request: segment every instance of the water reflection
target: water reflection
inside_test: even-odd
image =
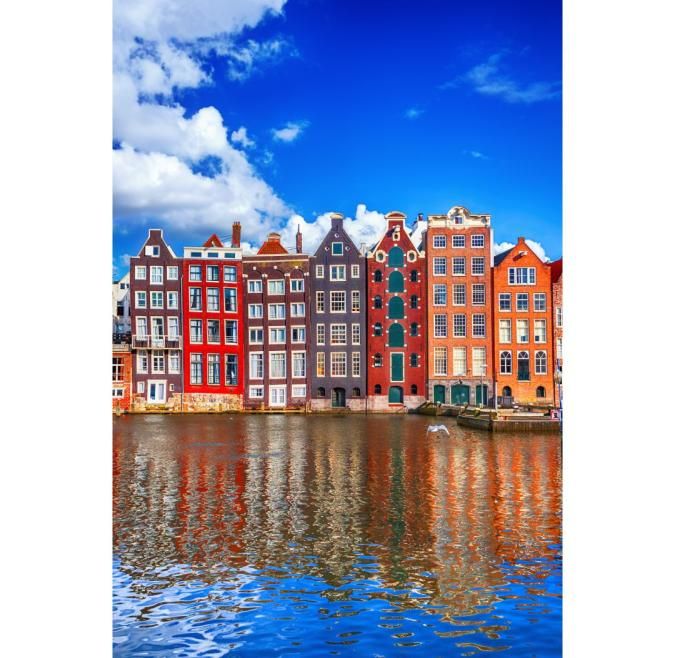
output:
[[[113,452],[114,628],[115,655],[379,655],[473,655],[493,650],[509,655],[560,656],[560,440],[551,436],[490,436],[465,430],[449,422],[450,435],[427,435],[425,417],[366,417],[242,416],[126,417],[115,419]]]

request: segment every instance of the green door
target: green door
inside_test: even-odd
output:
[[[393,323],[389,328],[389,341],[388,343],[389,347],[404,347],[404,333],[403,326],[399,323]]]
[[[446,394],[445,385],[434,385],[434,403],[445,404]]]
[[[476,405],[482,404],[486,406],[488,397],[488,389],[487,385],[483,384],[484,385],[476,385]]]
[[[403,391],[401,387],[397,386],[393,386],[389,388],[389,394],[388,399],[389,403],[396,404],[403,404]]]
[[[469,395],[470,389],[468,385],[453,385],[451,388],[451,403],[455,405],[461,405],[469,403]]]
[[[396,382],[403,382],[403,365],[404,353],[391,353],[391,381]]]

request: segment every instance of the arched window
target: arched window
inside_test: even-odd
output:
[[[507,386],[504,386],[502,390],[502,396],[505,397],[512,397],[512,392],[511,387]]]
[[[374,297],[374,308],[377,309],[381,309],[382,307],[382,297],[378,295]]]
[[[419,355],[415,353],[412,353],[410,357],[410,363],[411,367],[418,367],[419,365]]]
[[[418,308],[418,298],[415,294],[410,297],[410,309],[414,309]]]
[[[382,336],[382,324],[378,322],[374,324],[373,331],[373,335],[376,336]]]
[[[375,270],[374,275],[374,281],[377,282],[381,282],[382,280],[382,271],[378,269],[379,270]]]
[[[518,352],[517,363],[518,361],[518,370],[517,377],[519,381],[529,381],[530,375],[529,355],[527,351]]]
[[[383,358],[381,354],[379,353],[375,353],[373,363],[374,367],[382,367],[383,363]]]
[[[512,374],[512,357],[510,351],[502,351],[500,354],[500,374]]]
[[[325,397],[325,388],[323,387],[319,387],[318,390],[318,397]]]
[[[545,351],[537,351],[535,354],[535,374],[546,374],[547,370],[547,356]]]
[[[352,391],[352,397],[361,397],[360,387],[354,387]]]
[[[389,339],[388,344],[391,347],[404,347],[404,332],[403,327],[400,323],[395,323],[390,326],[388,331],[389,335]]]
[[[418,280],[418,271],[416,270],[412,270],[410,274],[410,281],[413,282],[417,282]]]
[[[546,397],[545,388],[542,386],[538,386],[536,390],[536,397],[539,398],[544,398]]]
[[[404,261],[404,254],[402,248],[395,246],[390,249],[388,256],[388,267],[403,267]]]
[[[404,292],[404,281],[402,273],[398,271],[394,271],[389,275],[388,284],[388,292]]]
[[[380,395],[382,389],[380,384],[376,384],[374,387],[374,394],[376,395]]]
[[[388,307],[388,317],[391,319],[402,319],[404,316],[404,308],[403,299],[400,297],[393,297],[389,300]]]
[[[417,391],[418,391],[417,385],[413,384],[412,386],[411,384],[411,395],[417,395]]]
[[[418,323],[413,322],[410,326],[410,335],[413,336],[417,336],[418,334]]]

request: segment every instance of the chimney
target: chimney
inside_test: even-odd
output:
[[[302,253],[302,233],[301,233],[299,224],[298,224],[296,236],[296,251],[298,254]]]
[[[341,229],[343,224],[343,220],[344,216],[340,213],[331,213],[331,230],[336,231]]]
[[[239,221],[234,221],[232,227],[232,235],[231,246],[237,248],[241,247],[241,225]]]

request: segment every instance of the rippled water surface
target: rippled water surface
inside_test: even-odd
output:
[[[507,656],[561,656],[561,448],[559,435],[494,435],[469,431],[444,418],[451,435],[426,433],[431,419],[419,416],[358,416],[202,415],[198,416],[129,416],[114,419],[113,462],[113,639],[115,656],[474,656],[492,652]]]

